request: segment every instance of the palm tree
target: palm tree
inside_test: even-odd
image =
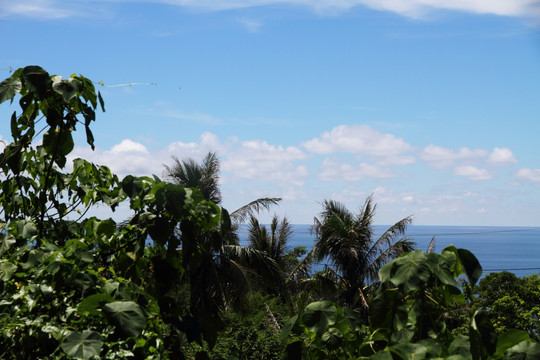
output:
[[[367,305],[365,293],[365,287],[377,281],[379,269],[386,263],[404,253],[414,249],[414,243],[404,236],[407,225],[411,224],[412,217],[407,217],[397,222],[384,232],[378,239],[374,239],[373,222],[376,207],[370,195],[357,214],[351,212],[341,203],[330,200],[322,201],[323,210],[320,215],[320,219],[315,218],[315,223],[312,229],[316,235],[316,242],[310,256],[314,261],[319,262],[326,260],[333,269],[334,274],[326,274],[325,279],[331,278],[336,279],[340,283],[338,287],[343,289],[341,296],[345,304],[361,308]]]
[[[285,268],[285,257],[287,254],[287,243],[293,232],[293,228],[285,216],[280,222],[278,218],[275,214],[268,229],[265,225],[261,225],[256,217],[251,216],[248,231],[248,237],[249,247],[264,252],[277,263],[280,267]]]
[[[275,260],[262,251],[252,248],[239,245],[236,230],[240,222],[264,209],[268,209],[279,202],[281,198],[260,198],[245,205],[229,214],[223,207],[221,224],[218,230],[195,235],[201,251],[197,268],[185,269],[190,283],[190,300],[191,312],[198,315],[200,322],[208,321],[203,317],[212,314],[219,321],[220,314],[230,308],[239,311],[245,310],[249,293],[259,284],[264,284],[268,287],[276,289],[284,290],[285,278],[281,269]],[[222,199],[219,184],[220,163],[216,153],[209,152],[200,164],[191,159],[181,160],[173,157],[174,163],[172,167],[165,166],[165,178],[172,182],[187,187],[197,188],[203,195],[205,199],[220,205]],[[183,235],[188,231],[181,231]]]
[[[164,164],[166,177],[172,182],[181,185],[185,187],[196,188],[202,192],[204,198],[217,204],[221,203],[221,192],[219,186],[219,179],[220,165],[216,153],[209,152],[202,161],[201,164],[196,163],[194,159],[185,159],[181,161],[177,157],[173,157],[174,165],[170,167]]]
[[[165,169],[165,178],[174,183],[187,187],[196,188],[202,192],[204,198],[217,204],[221,204],[221,192],[219,187],[220,161],[215,152],[209,152],[203,159],[200,165],[191,158],[180,160],[176,157],[173,157],[174,164],[171,166],[164,165]],[[229,214],[230,218],[236,225],[248,219],[263,210],[269,210],[271,206],[278,204],[281,198],[265,198],[257,199],[237,209]]]

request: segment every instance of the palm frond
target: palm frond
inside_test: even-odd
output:
[[[390,246],[395,240],[397,238],[405,234],[407,226],[411,224],[413,221],[412,215],[399,221],[386,230],[373,244],[369,252],[372,253],[376,250],[379,250],[386,247]]]
[[[247,220],[250,216],[254,216],[263,210],[263,209],[268,210],[274,205],[277,205],[282,198],[260,198],[253,201],[230,213],[230,216],[233,222],[241,223]]]
[[[433,236],[428,246],[426,253],[430,253],[434,251],[435,249],[435,236]]]
[[[289,283],[294,279],[303,278],[309,278],[309,274],[312,265],[315,259],[315,250],[316,249],[312,248],[301,261],[300,260],[292,270],[286,279],[286,282]]]

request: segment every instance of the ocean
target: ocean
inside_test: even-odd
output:
[[[426,226],[412,225],[407,228],[406,236],[416,243],[416,248],[426,251],[431,239],[435,236],[435,252],[439,252],[449,245],[453,245],[459,248],[464,248],[472,252],[478,259],[483,269],[483,275],[491,272],[510,271],[520,277],[533,274],[540,273],[540,228],[536,227],[448,226]],[[288,244],[288,248],[292,249],[297,246],[306,246],[308,250],[312,248],[314,241],[314,235],[309,232],[310,225],[294,225],[294,232]],[[240,229],[239,233],[242,245],[247,245],[247,225],[243,225]],[[374,230],[377,236],[382,234],[389,226],[375,225]]]

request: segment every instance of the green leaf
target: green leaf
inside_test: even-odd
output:
[[[102,111],[105,112],[104,102],[100,92],[98,90],[98,98]]]
[[[430,268],[429,268],[426,255],[420,249],[405,255],[393,261],[391,271],[390,281],[397,286],[402,285],[405,291],[415,290],[419,288],[429,279],[430,273]]]
[[[305,326],[311,331],[320,335],[327,331],[329,325],[333,325],[336,321],[336,317],[337,309],[333,303],[329,301],[320,301],[318,302],[310,303],[306,308],[302,316],[302,320]]]
[[[14,96],[20,92],[22,88],[22,83],[19,79],[12,76],[4,80],[0,84],[0,103],[1,103],[7,100],[12,100]]]
[[[104,305],[108,303],[111,303],[116,301],[112,296],[106,293],[97,294],[91,295],[86,298],[78,305],[77,310],[80,314],[87,313],[92,315],[96,315],[99,313],[99,309]]]
[[[459,355],[471,357],[470,348],[470,344],[469,337],[468,337],[464,335],[458,335],[452,342],[449,346],[448,349],[448,354],[451,355]]]
[[[400,359],[407,360],[417,360],[424,359],[427,351],[427,348],[423,345],[411,343],[405,343],[401,344],[398,344],[390,347],[389,350]]]
[[[518,344],[523,341],[530,341],[530,337],[527,331],[513,329],[499,336],[497,342],[496,351],[495,355],[501,355],[508,349]]]
[[[457,252],[459,258],[465,270],[465,272],[471,284],[471,285],[475,285],[478,280],[482,274],[482,268],[477,258],[469,251],[465,249],[458,249]]]
[[[108,303],[103,307],[103,311],[107,316],[111,322],[115,325],[117,330],[122,334],[129,337],[135,337],[139,335],[146,326],[146,318],[138,304],[131,301],[115,301],[117,302]]]
[[[298,318],[298,314],[297,314],[288,319],[283,326],[280,332],[279,337],[279,341],[282,342],[286,339],[287,339],[292,329],[296,323]]]
[[[28,239],[37,234],[37,230],[36,226],[32,221],[28,220],[17,220],[10,224],[10,230],[14,231],[21,237],[25,239]]]
[[[512,347],[505,352],[505,359],[512,360],[540,360],[540,343],[536,343],[529,341],[523,341],[518,344]]]
[[[3,262],[1,263],[0,264],[0,280],[6,281],[10,279],[13,274],[17,269],[16,265],[9,262]]]
[[[483,311],[476,311],[473,316],[471,323],[471,327],[473,331],[471,331],[471,339],[472,347],[476,347],[481,353],[483,352],[482,347],[486,349],[489,355],[495,353],[497,342],[497,336],[491,323],[488,316],[487,312]]]
[[[61,95],[66,103],[69,103],[71,99],[75,97],[80,90],[80,82],[76,79],[72,78],[64,80],[59,76],[54,77],[54,78],[52,87],[54,91]]]
[[[12,235],[4,233],[0,233],[0,256],[2,256],[11,246],[13,244],[17,241],[15,239]]]
[[[22,74],[24,84],[30,91],[35,93],[41,98],[45,97],[47,90],[51,87],[52,81],[48,73],[42,68],[38,66],[28,66],[23,69]]]
[[[62,350],[67,354],[78,359],[82,359],[87,360],[94,356],[98,356],[101,352],[102,343],[100,334],[97,332],[88,330],[84,330],[82,333],[72,332],[65,338],[61,345]]]

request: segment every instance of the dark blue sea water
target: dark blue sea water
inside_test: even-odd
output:
[[[534,227],[494,227],[472,226],[409,226],[405,235],[416,243],[416,249],[426,250],[432,238],[435,237],[435,252],[439,252],[449,245],[467,249],[474,253],[479,260],[484,270],[484,275],[488,273],[507,270],[519,276],[524,276],[540,272],[540,228]],[[309,230],[310,225],[294,225],[294,233],[288,245],[291,249],[297,246],[306,246],[308,250],[312,248],[315,239]],[[247,227],[242,226],[240,230],[241,243],[247,245]],[[389,226],[374,226],[375,233],[380,236]]]

